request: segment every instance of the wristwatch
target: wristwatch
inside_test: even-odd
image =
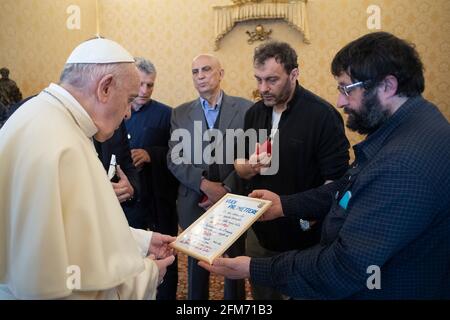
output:
[[[303,231],[306,231],[310,229],[310,222],[306,220],[300,219],[299,220],[300,226]]]

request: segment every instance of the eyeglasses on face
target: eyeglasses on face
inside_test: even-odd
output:
[[[340,85],[337,86],[337,90],[342,94],[348,97],[353,90],[359,87],[363,87],[368,84],[371,80],[367,80],[365,81],[361,81],[347,85],[344,86]]]

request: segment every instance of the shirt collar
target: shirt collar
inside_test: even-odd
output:
[[[385,142],[395,130],[420,104],[424,103],[424,98],[421,96],[417,96],[408,99],[390,118],[379,128],[374,132],[367,136],[365,140],[355,145],[353,148],[354,149],[356,158],[360,160],[362,156],[365,159],[372,159],[385,144]]]
[[[78,125],[84,133],[88,138],[92,138],[96,134],[98,130],[93,121],[87,112],[75,98],[66,90],[62,87],[56,84],[51,83],[49,87],[43,90],[47,93],[61,103],[71,114],[73,118]]]
[[[153,101],[153,99],[148,100],[145,104],[144,102],[144,104],[139,106],[137,109],[138,110],[133,110],[135,109],[131,108],[131,113],[138,112],[145,109],[146,107],[147,109],[147,106],[151,105]]]
[[[210,108],[209,102],[205,99],[201,97],[200,98],[201,105],[204,111],[210,110],[219,111],[222,102],[223,96],[223,91],[221,90],[218,98],[216,103],[213,108]]]
[[[136,111],[133,107],[131,108],[132,112],[132,113],[141,111],[142,109],[148,105],[150,105],[153,100],[151,98],[150,100],[145,103],[145,104],[139,106],[139,108],[138,106]]]
[[[292,108],[292,106],[296,105],[302,94],[302,92],[303,88],[299,85],[298,81],[296,81],[296,85],[294,91],[294,93],[290,101],[288,101],[286,110],[283,112],[289,112]]]

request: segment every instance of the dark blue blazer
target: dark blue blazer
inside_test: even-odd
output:
[[[304,299],[435,299],[450,298],[450,125],[437,107],[420,97],[409,98],[380,128],[354,147],[356,160],[345,176],[331,184],[295,195],[281,197],[284,214],[288,216],[314,220],[325,215],[320,244],[303,251],[292,251],[270,259],[251,259],[250,270],[252,281],[257,284],[271,286],[292,297]]]

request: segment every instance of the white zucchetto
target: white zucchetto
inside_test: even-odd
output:
[[[72,52],[66,62],[66,64],[91,64],[89,63],[96,64],[121,63],[125,62],[134,63],[135,61],[132,55],[120,45],[112,40],[101,38],[96,38],[84,42],[77,46]]]

